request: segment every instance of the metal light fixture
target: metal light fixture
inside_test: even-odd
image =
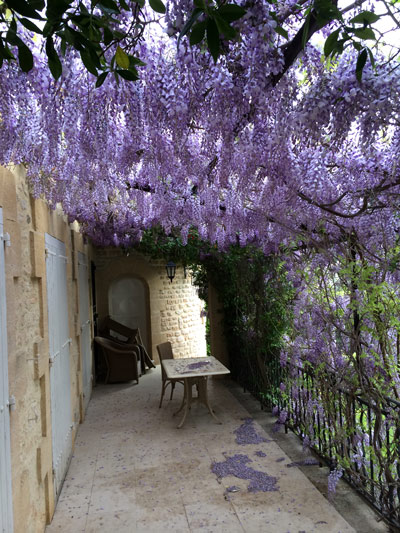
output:
[[[175,277],[176,269],[176,265],[174,262],[170,261],[169,261],[166,266],[167,275],[170,280],[171,284],[173,279]]]

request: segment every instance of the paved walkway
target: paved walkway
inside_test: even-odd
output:
[[[162,533],[166,532],[259,533],[347,533],[355,531],[329,503],[297,467],[287,468],[291,461],[274,440],[257,423],[248,421],[250,415],[219,379],[210,382],[210,401],[223,425],[216,424],[203,405],[194,404],[183,428],[177,429],[177,418],[171,415],[179,406],[184,387],[177,383],[174,400],[165,400],[162,409],[158,408],[161,380],[159,367],[141,378],[139,384],[101,385],[95,388],[85,421],[79,428],[74,454],[52,524],[46,528],[46,533],[62,532],[111,533]],[[230,475],[219,479],[211,469],[212,463],[219,463],[214,469],[220,474],[229,473],[229,468],[236,469],[241,478]],[[249,486],[276,489],[265,492],[248,490]],[[236,438],[261,442],[250,444],[238,444]],[[241,427],[239,434],[234,431]]]

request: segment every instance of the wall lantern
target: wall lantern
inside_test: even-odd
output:
[[[176,269],[176,265],[174,262],[170,261],[169,261],[166,266],[167,275],[170,280],[171,284],[173,279],[175,277]]]

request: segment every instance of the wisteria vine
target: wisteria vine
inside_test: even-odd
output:
[[[399,397],[399,342],[398,301],[400,158],[400,77],[396,62],[388,61],[384,51],[376,53],[374,64],[366,57],[361,81],[354,67],[358,54],[350,49],[326,63],[317,36],[289,59],[284,39],[278,34],[268,1],[237,3],[246,7],[246,15],[233,23],[241,38],[224,44],[224,52],[215,63],[206,48],[190,46],[185,38],[178,44],[167,35],[181,30],[191,6],[187,0],[171,0],[167,5],[164,33],[150,31],[133,52],[143,61],[137,83],[117,82],[109,76],[97,90],[91,74],[81,68],[80,60],[70,51],[63,60],[63,75],[56,83],[49,75],[45,60],[38,49],[33,69],[25,74],[12,62],[0,68],[0,164],[24,164],[34,196],[42,196],[54,207],[59,201],[71,221],[79,220],[83,232],[99,245],[132,246],[151,227],[161,228],[167,234],[179,234],[184,245],[193,229],[198,237],[225,252],[231,244],[258,246],[266,255],[280,254],[285,258],[289,281],[295,291],[294,322],[281,363],[304,368],[313,367],[322,392],[341,388],[351,395],[361,395],[371,401],[377,426],[370,440],[380,472],[379,484],[384,477],[392,492],[399,482],[393,479],[398,460],[394,446],[379,452],[382,424],[393,428],[393,434],[398,436],[398,412],[384,399]],[[281,25],[294,39],[302,25],[294,1],[277,1]],[[332,430],[339,440],[340,430],[334,424],[331,398],[321,392],[308,404],[310,416],[319,410],[330,416]],[[352,424],[349,455],[339,467],[349,470],[365,436]],[[349,19],[362,9],[356,5],[346,15]],[[314,439],[314,427],[304,427],[304,432]],[[374,10],[374,2],[362,2],[363,6]],[[289,390],[302,394],[300,385]],[[335,388],[329,375],[336,374]]]

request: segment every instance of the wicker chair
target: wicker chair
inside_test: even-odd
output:
[[[105,383],[125,382],[127,381],[136,380],[139,384],[139,376],[138,363],[140,355],[140,349],[136,346],[132,345],[128,348],[109,339],[101,337],[95,337],[94,341],[102,354],[106,369]]]
[[[102,323],[99,329],[99,336],[103,338],[108,339],[120,345],[122,349],[131,349],[134,347],[139,348],[139,360],[141,364],[141,372],[145,374],[146,367],[151,368],[156,368],[146,349],[141,338],[140,330],[127,327],[114,320],[109,316],[107,316]],[[117,338],[115,334],[119,335]]]
[[[159,408],[161,408],[163,399],[167,386],[171,383],[171,389],[170,400],[172,399],[175,386],[176,382],[184,384],[184,380],[175,379],[171,379],[167,378],[165,371],[162,364],[162,361],[168,359],[174,359],[173,355],[172,346],[170,342],[167,342],[157,345],[157,349],[159,356],[161,365],[162,377],[162,386],[161,397],[160,401]]]

